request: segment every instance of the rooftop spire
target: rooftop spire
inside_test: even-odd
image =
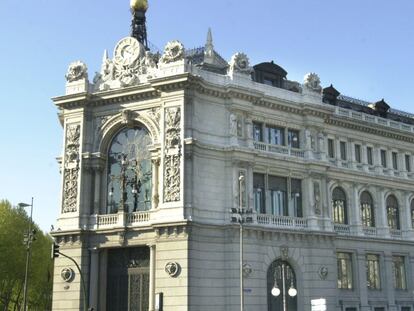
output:
[[[205,53],[205,62],[212,63],[214,59],[214,48],[212,34],[211,28],[208,29],[208,30],[204,53]]]
[[[131,36],[135,38],[145,46],[146,50],[149,50],[148,45],[147,37],[146,22],[146,18],[145,14],[148,8],[148,0],[130,0],[130,4],[132,15],[131,32]]]

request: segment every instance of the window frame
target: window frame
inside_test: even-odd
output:
[[[354,290],[353,262],[353,254],[349,252],[344,252],[340,251],[336,253],[337,257],[337,288],[341,290]]]
[[[356,144],[354,145],[355,153],[355,161],[358,163],[362,163],[362,155],[361,151],[362,149],[360,144]]]
[[[392,265],[394,284],[394,288],[395,290],[399,290],[406,291],[407,289],[407,276],[406,261],[406,257],[402,255],[393,255],[392,258]],[[400,268],[399,273],[400,274],[397,274],[396,263],[398,263],[399,267],[403,269],[401,270]],[[398,277],[401,277],[401,280],[397,280]]]
[[[333,216],[333,222],[336,224],[348,225],[348,219],[347,202],[347,198],[346,193],[344,189],[338,186],[334,188],[332,192],[331,205]],[[339,196],[335,199],[335,195],[339,193],[339,190],[343,196],[341,199]],[[342,202],[342,205],[339,204]]]
[[[370,290],[381,290],[381,271],[380,256],[377,254],[368,253],[367,255],[366,253],[366,262],[367,284],[367,288]],[[374,270],[373,272],[371,269],[372,267]]]
[[[373,147],[367,146],[367,164],[372,166],[373,164],[374,166],[373,157]]]
[[[398,170],[398,153],[396,152],[392,152],[392,165],[394,170]]]
[[[380,149],[380,157],[381,165],[383,168],[387,168],[387,151],[384,149]]]
[[[392,194],[391,194],[387,197],[386,202],[386,208],[387,222],[389,229],[394,230],[401,230],[400,214],[398,201],[396,197]],[[392,199],[396,201],[394,202],[389,201]],[[392,205],[391,203],[395,203],[397,205]],[[392,216],[394,218],[389,218]],[[390,212],[395,211],[392,213]]]
[[[332,159],[336,158],[335,157],[335,140],[331,138],[328,138],[328,157]]]
[[[343,161],[347,161],[347,142],[343,141],[340,141],[340,159]]]
[[[360,203],[361,221],[363,226],[365,227],[369,227],[374,228],[376,224],[375,223],[375,211],[374,202],[371,194],[367,191],[363,191],[360,196]],[[369,208],[369,214],[368,216],[366,212]]]

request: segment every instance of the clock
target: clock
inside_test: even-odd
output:
[[[114,52],[114,59],[115,63],[125,66],[131,66],[136,60],[144,55],[145,49],[143,45],[136,39],[132,37],[128,37],[121,40],[116,46]]]

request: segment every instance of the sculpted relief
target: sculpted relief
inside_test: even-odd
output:
[[[64,165],[64,174],[63,197],[63,213],[76,212],[77,210],[78,183],[79,171],[79,158],[80,136],[80,125],[68,125],[66,131],[66,141]]]

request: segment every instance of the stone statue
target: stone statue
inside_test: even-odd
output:
[[[322,91],[321,82],[319,76],[315,73],[309,73],[305,75],[304,80],[304,84],[305,88],[314,92],[320,93]]]
[[[229,64],[229,73],[231,74],[235,72],[244,74],[249,75],[251,74],[252,70],[251,66],[250,65],[249,60],[246,54],[242,53],[237,53],[232,56],[232,57]]]
[[[167,43],[164,50],[163,54],[160,60],[161,63],[166,64],[178,61],[184,59],[184,47],[182,43],[176,40]]]
[[[67,75],[66,73],[65,77],[68,83],[73,82],[83,79],[87,79],[88,77],[86,64],[80,61],[76,61],[76,62],[71,63],[68,68]]]

